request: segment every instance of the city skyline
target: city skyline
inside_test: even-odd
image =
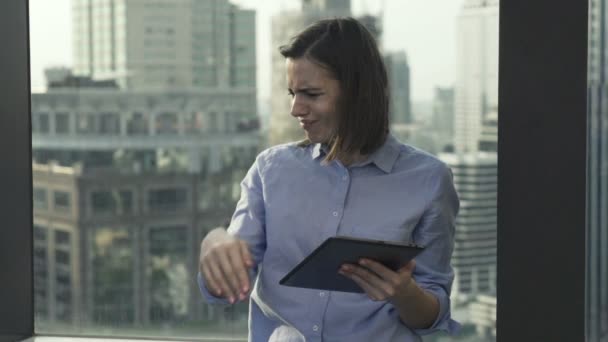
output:
[[[384,22],[383,45],[386,52],[404,51],[407,55],[411,70],[411,89],[412,102],[431,101],[436,86],[450,87],[454,85],[456,56],[455,42],[456,38],[456,21],[462,6],[462,1],[436,0],[424,1],[406,1],[384,0]],[[33,92],[42,91],[45,85],[43,72],[45,68],[60,66],[73,67],[71,9],[71,0],[55,0],[51,3],[39,0],[30,0],[31,83]],[[256,60],[257,64],[258,101],[267,102],[271,95],[271,51],[277,47],[271,46],[271,17],[282,10],[298,8],[299,0],[289,0],[266,2],[256,2],[252,0],[238,0],[233,2],[245,9],[252,9],[256,10],[257,52]],[[380,2],[354,0],[352,5],[355,16],[367,13],[375,15],[380,11]],[[57,38],[52,40],[46,39],[50,35]]]

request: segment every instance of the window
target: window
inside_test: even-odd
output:
[[[71,197],[70,193],[63,191],[55,191],[54,190],[53,195],[54,210],[62,211],[66,211],[70,209],[71,203]]]
[[[150,190],[148,193],[148,199],[147,201],[149,210],[153,212],[161,212],[182,210],[187,207],[188,193],[186,189],[180,188],[167,188],[161,189]]]
[[[131,191],[125,190],[114,190],[112,191],[95,191],[91,193],[91,203],[92,213],[95,215],[104,215],[108,214],[121,215],[133,213],[133,196]]]
[[[58,134],[66,134],[70,133],[70,117],[68,113],[56,113],[55,116],[55,133]]]
[[[64,246],[70,248],[70,233],[65,231],[59,230],[55,230],[55,244],[58,246]]]
[[[45,210],[48,209],[48,203],[47,190],[43,188],[34,188],[33,191],[33,205],[35,209]]]
[[[226,168],[224,164],[223,164],[222,158],[213,158],[213,160],[200,161],[196,163],[198,165],[189,165],[192,167],[187,171],[193,172],[199,177],[208,182],[205,184],[209,184],[210,189],[206,190],[203,194],[195,193],[192,194],[193,200],[196,200],[199,196],[203,196],[207,194],[226,193],[223,189],[215,191],[213,185],[214,187],[213,177],[217,176],[217,170],[222,170],[222,172],[226,171],[231,169],[230,168]],[[142,157],[141,156],[142,165],[144,164],[150,166],[150,169],[154,169],[155,165],[158,165],[156,156],[156,152],[153,147],[142,147],[143,145],[140,140],[134,139],[130,141],[129,140],[129,144],[136,142],[140,145],[130,145],[140,149],[145,148],[149,148],[145,153],[141,153]],[[224,315],[224,312],[217,312],[212,309],[206,307],[202,305],[198,307],[193,311],[200,313],[204,313],[198,317],[205,317],[204,322],[215,322],[219,321],[226,322],[221,319],[225,319],[228,316],[230,319],[230,314]],[[431,111],[427,109],[431,107],[427,104],[421,103],[413,103],[412,110],[414,114],[419,113],[413,116],[414,118],[418,115],[420,117],[424,117],[424,115],[430,115]],[[424,141],[425,137],[419,136],[422,133],[412,132],[411,139],[414,141]],[[438,143],[434,145],[429,143],[429,146],[433,146],[438,145],[437,150],[441,150],[441,146],[446,145],[443,143]],[[92,142],[83,139],[83,145],[77,147],[80,148],[83,146],[89,145]],[[100,148],[100,145],[111,145],[109,141],[105,141],[101,144],[94,147],[96,148]],[[411,55],[411,60],[413,68],[417,58]],[[60,304],[56,307],[64,311],[67,310],[65,306],[61,306],[64,304]],[[133,200],[136,201],[142,202],[145,204],[144,200],[135,195],[136,198]],[[221,61],[228,60],[223,56],[216,56],[217,60],[223,60]],[[550,25],[549,19],[544,19],[544,18],[540,20],[542,20],[544,24]],[[73,153],[73,151],[62,151],[60,152],[66,155],[69,155]],[[188,189],[195,189],[199,183],[197,181],[193,181],[194,186]],[[35,2],[32,0],[32,13],[35,13]],[[81,203],[75,203],[79,201],[74,201],[73,205],[77,211],[79,204]],[[218,73],[218,79],[224,77],[225,72],[220,72],[222,73]],[[200,173],[196,173],[203,167],[200,165],[207,165],[204,172],[200,170]],[[34,49],[32,51],[32,58],[35,58],[36,55],[43,55],[41,54],[36,54]],[[182,177],[182,174],[176,173],[170,176],[177,177]],[[214,198],[207,198],[211,202],[219,202]],[[95,174],[98,175],[102,173],[102,170],[95,170]],[[83,13],[80,17],[84,20],[88,17]],[[149,250],[149,248],[144,246],[142,247],[138,247],[143,249],[141,250]],[[220,116],[217,122],[223,122],[223,117],[222,119],[220,114]],[[91,56],[84,55],[80,58],[85,59]],[[158,182],[158,179],[154,180],[148,180],[152,183]],[[223,109],[218,110],[218,113],[223,113],[225,109],[221,108]],[[263,112],[264,116],[271,111],[269,110]],[[208,325],[214,328],[217,326],[212,323]],[[46,131],[48,132],[48,118],[45,126],[47,127]],[[32,20],[32,25],[36,25],[36,20]],[[147,177],[148,176],[142,173],[141,178]],[[467,331],[475,330],[469,326]],[[420,72],[419,69],[415,69],[416,74]],[[471,211],[474,209],[465,208],[465,210]],[[479,274],[485,277],[485,273],[483,272]],[[569,42],[566,40],[564,40],[564,44],[567,44]],[[112,151],[112,147],[102,147],[107,148]],[[85,166],[83,170],[87,170],[87,165],[83,165]],[[206,226],[207,222],[201,224],[202,226]],[[136,254],[140,252],[135,252],[133,255],[137,258]],[[484,300],[479,302],[482,303],[488,303]],[[559,56],[555,56],[556,59],[562,58]],[[32,44],[36,44],[34,40],[32,40]],[[121,70],[132,70],[125,68]],[[137,104],[137,106],[142,106],[142,104]],[[86,174],[83,176],[88,176],[91,174]],[[221,214],[222,215],[226,214],[223,211]],[[32,34],[36,33],[33,29]],[[501,172],[502,177],[505,173]],[[86,227],[83,226],[82,229],[84,230]],[[134,298],[134,301],[140,300]],[[77,319],[74,321],[79,322],[79,320]],[[127,13],[126,9],[123,13]],[[83,25],[80,27],[84,27],[87,25]],[[99,28],[103,30],[103,26]],[[479,147],[479,143],[475,146]],[[111,313],[107,313],[107,315],[111,315]],[[32,70],[33,74],[36,71]],[[446,106],[447,109],[451,106]],[[44,123],[39,126],[44,126]],[[86,203],[86,200],[81,202]],[[176,233],[175,237],[179,236]],[[136,323],[138,318],[135,318]],[[413,51],[411,52],[407,52],[413,54]],[[34,127],[34,120],[32,124]],[[144,195],[145,197],[145,192],[142,192]],[[213,32],[211,29],[209,32]],[[99,53],[105,53],[104,51]],[[124,57],[127,59],[130,57]],[[125,59],[125,65],[127,62]],[[74,63],[78,63],[76,60]],[[516,71],[515,69],[510,71]],[[439,71],[438,74],[442,74]],[[76,148],[73,145],[72,148]],[[506,167],[503,163],[503,167]],[[204,179],[202,176],[204,173]],[[465,241],[464,239],[459,241]],[[54,295],[48,295],[53,297]],[[215,7],[213,10],[216,11]],[[84,12],[85,9],[81,10]],[[394,11],[388,11],[391,12],[396,12]],[[138,76],[132,76],[135,77],[140,77]],[[134,223],[132,222],[126,222],[129,223]],[[180,32],[179,30],[175,32]],[[432,45],[431,43],[427,45]],[[219,84],[224,84],[223,82]],[[55,43],[55,40],[52,41]],[[272,123],[272,120],[269,121]],[[111,310],[109,311],[116,312]],[[505,5],[507,9],[508,7]],[[420,32],[419,30],[416,32]],[[418,68],[417,66],[414,68]],[[86,172],[90,172],[90,170]],[[166,310],[163,312],[167,312]],[[531,45],[534,46],[534,44]],[[204,109],[207,110],[207,108]],[[41,130],[44,131],[44,129]],[[36,180],[33,181],[36,182]],[[217,215],[220,216],[220,214]],[[208,223],[211,224],[211,222]],[[81,227],[78,228],[81,229]],[[207,11],[210,12],[212,11]],[[21,40],[24,41],[26,40]],[[268,74],[270,73],[265,73]],[[219,80],[222,81],[224,80]],[[140,84],[142,83],[137,83]],[[213,154],[208,154],[211,155]],[[112,176],[107,176],[110,177]],[[39,218],[41,217],[36,217]],[[185,228],[188,229],[190,228]],[[486,311],[481,311],[484,312]],[[221,328],[216,328],[219,329]]]

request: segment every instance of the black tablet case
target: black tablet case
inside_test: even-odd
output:
[[[354,281],[338,273],[339,267],[345,263],[357,264],[360,258],[366,258],[380,262],[392,270],[396,270],[400,268],[422,251],[423,247],[413,244],[409,244],[338,236],[331,237],[326,240],[285,276],[280,281],[280,285],[313,289],[359,293],[364,292]]]

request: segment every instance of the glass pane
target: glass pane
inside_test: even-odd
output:
[[[606,104],[608,99],[607,82],[608,69],[605,65],[606,55],[608,51],[607,10],[608,3],[604,0],[589,0],[588,81],[588,100],[587,187],[587,260],[586,287],[587,311],[586,309],[587,342],[603,342],[608,341],[608,108]]]
[[[300,30],[317,19],[339,16],[355,16],[369,29],[378,42],[388,74],[391,99],[389,111],[391,134],[402,142],[434,154],[451,167],[460,201],[451,266],[455,274],[451,291],[451,316],[464,325],[460,336],[450,337],[441,333],[423,337],[425,341],[493,341],[496,333],[496,233],[498,1],[449,0],[387,1],[351,0],[208,0],[186,1],[156,0],[30,0],[32,128],[36,333],[108,336],[162,336],[246,340],[249,306],[247,301],[231,306],[211,306],[202,299],[196,280],[200,243],[210,229],[228,226],[242,191],[240,184],[258,154],[267,147],[304,138],[297,120],[289,114],[291,106],[285,83],[285,62],[278,49]]]

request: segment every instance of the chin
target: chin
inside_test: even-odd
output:
[[[322,139],[317,136],[306,134],[306,138],[312,143],[316,144],[317,143],[322,143],[323,141],[323,139]]]

